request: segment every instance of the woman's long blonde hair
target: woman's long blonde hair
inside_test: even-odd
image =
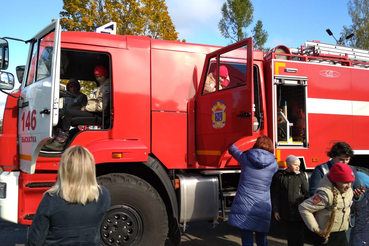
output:
[[[324,244],[328,243],[328,239],[330,234],[333,227],[335,217],[337,206],[337,200],[339,191],[338,190],[334,184],[333,186],[333,205],[332,203],[333,208],[331,212],[330,217],[328,221],[327,226],[324,232],[325,236],[325,240]]]
[[[50,195],[57,194],[66,201],[72,203],[80,203],[84,205],[88,202],[95,200],[98,201],[100,187],[97,183],[96,178],[96,169],[93,155],[85,148],[81,146],[72,146],[66,150],[61,159],[58,171],[58,175],[56,183],[52,188],[47,191]]]

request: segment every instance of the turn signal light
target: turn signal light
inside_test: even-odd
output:
[[[113,152],[112,155],[113,160],[114,159],[118,159],[122,158],[122,153],[120,152]]]
[[[179,179],[175,179],[174,182],[174,188],[177,189],[180,187],[180,183]]]

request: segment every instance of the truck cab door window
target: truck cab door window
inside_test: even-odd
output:
[[[217,62],[216,57],[212,58],[211,59],[208,66],[206,79],[203,90],[203,95],[236,87],[246,85],[246,77],[245,79],[246,71],[246,64],[241,62],[236,62],[230,59],[235,53],[234,49],[233,51],[222,54],[220,58],[219,66],[217,68]]]
[[[35,73],[36,69],[37,57],[37,42],[35,42],[32,46],[32,51],[31,60],[30,58],[31,62],[29,65],[28,71],[28,75],[25,84],[25,86],[27,86],[33,83]]]

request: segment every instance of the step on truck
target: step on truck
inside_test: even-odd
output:
[[[368,163],[369,146],[367,126],[369,122],[369,51],[311,41],[298,48],[291,48],[281,45],[266,53],[253,49],[253,39],[249,38],[226,47],[157,40],[143,37],[84,32],[61,32],[58,19],[26,42],[30,47],[25,65],[17,67],[17,76],[20,86],[14,90],[16,76],[7,71],[10,50],[8,42],[17,38],[0,38],[0,90],[8,95],[3,116],[2,133],[0,137],[0,219],[22,224],[30,225],[43,193],[55,184],[59,161],[65,149],[76,144],[86,147],[95,157],[98,182],[110,191],[111,205],[100,227],[102,245],[163,245],[166,240],[180,246],[181,233],[191,221],[209,221],[215,225],[220,218],[225,221],[237,189],[240,167],[227,151],[233,141],[242,151],[251,148],[259,135],[269,136],[274,142],[276,159],[281,169],[286,167],[285,159],[290,153],[300,158],[304,170],[313,170],[315,166],[327,161],[327,153],[333,141],[346,141],[354,149],[355,155],[352,162],[362,166]],[[53,138],[53,132],[62,119],[63,101],[68,95],[65,84],[73,77],[80,82],[82,91],[89,97],[97,85],[93,73],[95,65],[103,65],[108,69],[111,85],[104,112],[89,119],[77,118],[70,128],[68,140],[62,150],[54,151],[44,147]]]

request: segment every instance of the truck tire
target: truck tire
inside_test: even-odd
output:
[[[168,217],[165,205],[157,191],[148,183],[139,177],[127,174],[108,174],[98,178],[98,183],[108,189],[111,197],[111,205],[104,218],[100,230],[101,240],[101,244],[105,246],[116,245],[142,246],[151,245],[160,246],[164,245],[168,231]]]

